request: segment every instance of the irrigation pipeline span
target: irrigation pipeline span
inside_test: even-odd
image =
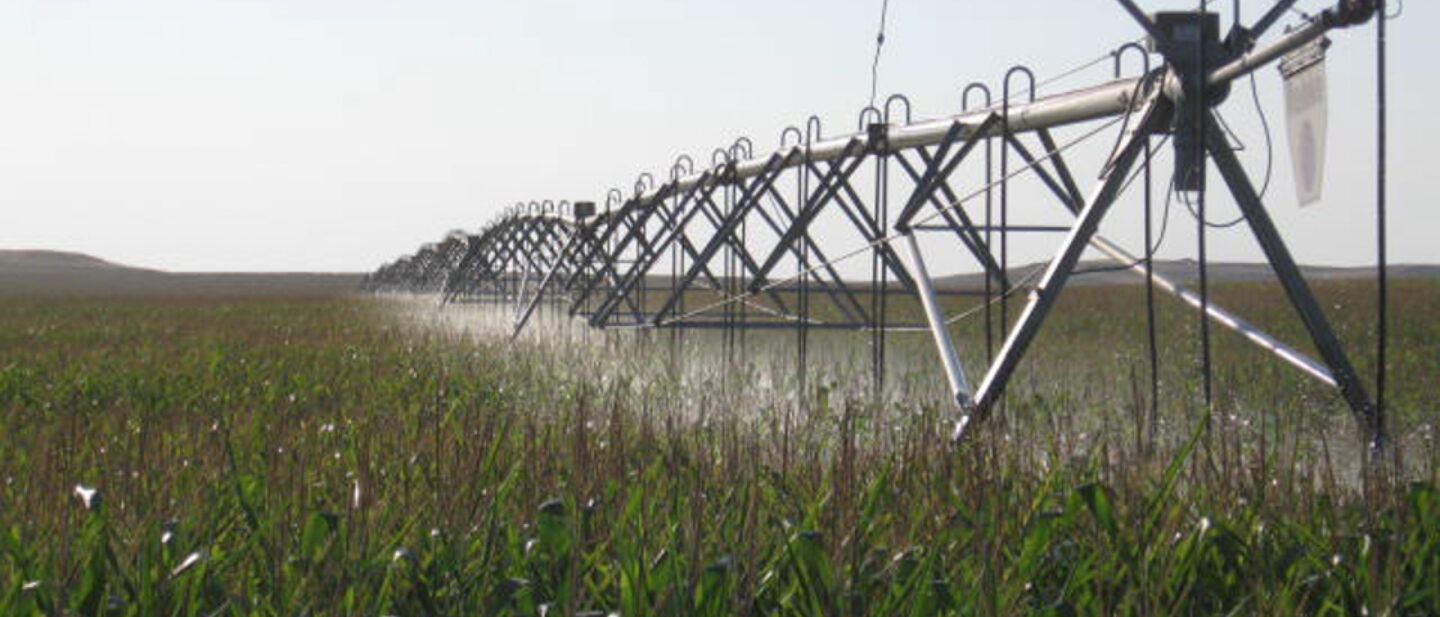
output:
[[[1038,98],[1035,73],[1020,65],[1006,72],[998,99],[980,82],[965,87],[960,112],[933,120],[912,120],[909,101],[899,94],[861,111],[856,132],[825,138],[818,117],[782,131],[779,148],[765,155],[746,138],[714,151],[707,167],[682,154],[664,182],[643,173],[628,194],[612,189],[600,208],[594,201],[517,203],[474,234],[457,232],[378,269],[364,283],[373,292],[438,294],[444,302],[491,302],[509,307],[517,335],[543,302],[599,328],[720,329],[732,333],[761,328],[794,330],[800,371],[806,362],[806,332],[813,329],[851,329],[869,333],[874,382],[883,381],[886,333],[901,329],[929,330],[958,412],[956,438],[991,414],[1022,357],[1087,249],[1097,250],[1146,283],[1154,386],[1154,290],[1172,295],[1199,313],[1207,401],[1209,396],[1209,326],[1227,327],[1296,369],[1336,389],[1376,449],[1384,442],[1384,420],[1294,261],[1216,110],[1235,80],[1278,62],[1290,88],[1324,59],[1327,31],[1364,24],[1382,10],[1376,0],[1344,0],[1267,40],[1264,33],[1293,8],[1294,0],[1279,0],[1253,25],[1236,24],[1222,40],[1218,15],[1201,11],[1146,14],[1130,0],[1117,1],[1144,32],[1144,44],[1129,42],[1100,57],[1113,59],[1113,80]],[[1308,333],[1320,357],[1312,358],[1210,300],[1205,279],[1205,175],[1212,164]],[[1153,271],[1151,168],[1156,153],[1172,158],[1170,189],[1197,208],[1200,284],[1195,290]],[[984,275],[981,303],[964,315],[946,315],[927,267],[938,255],[950,262],[967,255]],[[1096,232],[1112,205],[1143,175],[1146,246],[1132,251]],[[965,370],[949,327],[955,320],[983,313],[987,362],[978,382]],[[1012,222],[1011,184],[1030,181],[1061,216],[1059,224]],[[1054,255],[1037,277],[1011,281],[1010,245],[1021,237],[1047,243]],[[1098,179],[1085,193],[1072,167],[1079,144],[1097,139],[1108,146]],[[923,307],[924,322],[902,323],[889,315],[900,294]],[[857,248],[840,254],[825,235],[837,227],[859,239]],[[1062,127],[1079,135],[1062,141],[1051,132]],[[854,275],[853,266],[868,261],[869,277]],[[1121,75],[1127,57],[1134,75]]]

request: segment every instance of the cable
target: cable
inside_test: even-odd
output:
[[[1114,57],[1115,52],[1112,50],[1091,60],[1036,83],[1037,89],[1054,83],[1084,71]]]
[[[1187,209],[1195,220],[1206,227],[1214,229],[1227,229],[1232,228],[1246,220],[1243,213],[1239,215],[1234,219],[1220,223],[1214,223],[1203,219],[1202,215],[1197,208],[1197,204],[1185,196],[1184,193],[1178,193],[1180,197],[1179,201],[1186,205]]]
[[[971,316],[988,307],[1000,302],[1003,296],[1009,296],[1023,289],[1027,289],[1026,284],[1045,271],[1047,263],[1036,264],[1030,271],[1001,296],[996,296],[984,303],[980,304],[945,321],[945,325],[951,325]]]
[[[1153,245],[1147,245],[1148,250],[1147,254],[1152,256],[1163,246],[1168,230],[1169,214],[1172,204],[1170,197],[1176,193],[1174,180],[1172,175],[1172,179],[1167,190],[1165,208],[1160,232],[1155,239]],[[1144,263],[1147,258],[1140,258],[1132,262],[1110,266],[1098,266],[1094,268],[1072,271],[1072,276],[1078,275],[1127,270]],[[1135,178],[1133,174],[1121,190],[1122,193]],[[1165,144],[1163,139],[1151,152],[1157,151]]]
[[[885,39],[885,29],[888,10],[888,0],[882,0],[882,8],[876,40],[876,46],[872,64],[872,79],[870,96],[869,101],[869,107],[874,107],[876,101],[878,85],[878,68]]]
[[[1393,14],[1385,14],[1383,10],[1383,3],[1382,1],[1381,13],[1386,20],[1392,20],[1397,19],[1404,13],[1404,4],[1403,0],[1394,0],[1398,8],[1397,8]]]
[[[1090,269],[1073,271],[1071,276],[1102,272],[1124,270],[1143,263],[1146,261],[1142,258],[1131,263],[1113,266],[1103,266]],[[1146,169],[1142,166],[1137,166],[1119,189],[1118,193],[1123,194],[1129,187]],[[1169,139],[1169,135],[1165,135],[1161,140],[1150,147],[1146,154],[1148,159],[1162,149]],[[1159,248],[1159,244],[1163,242],[1165,235],[1165,227],[1163,227],[1157,243],[1153,246],[1147,245],[1148,254],[1152,254]],[[1165,220],[1165,226],[1168,227],[1168,215]],[[1167,214],[1169,204],[1167,193]],[[1172,179],[1171,188],[1175,185]]]
[[[1262,200],[1267,193],[1271,182],[1273,167],[1273,144],[1270,125],[1266,114],[1259,98],[1257,82],[1253,72],[1249,77],[1253,102],[1259,119],[1262,125],[1266,147],[1266,169],[1262,186],[1259,195]]]
[[[1115,48],[1101,55],[1055,75],[1042,80],[1035,84],[1036,90],[1073,76],[1097,65],[1107,60],[1112,60],[1115,56],[1118,50],[1131,43],[1140,43],[1144,41],[1146,37],[1140,37],[1133,40],[1124,42]]]
[[[1128,264],[1120,264],[1112,266],[1103,266],[1089,269],[1072,271],[1070,276],[1076,276],[1104,272],[1128,270],[1145,262],[1143,258]],[[1044,271],[1046,264],[1038,264],[1009,290],[1005,295],[1010,295],[1024,288],[1027,283],[1039,274]],[[970,316],[986,307],[999,302],[1001,298],[997,296],[986,303],[972,308],[945,321],[946,325],[950,325]],[[1128,187],[1144,172],[1144,167],[1137,167],[1122,185],[1117,193],[1124,193]],[[1165,216],[1165,222],[1154,246],[1150,247],[1148,254],[1153,254],[1163,243],[1169,216]],[[1166,135],[1146,153],[1151,155],[1164,147],[1170,136]],[[1174,184],[1173,179],[1170,186],[1173,191]],[[1167,215],[1169,203],[1167,198]]]
[[[1264,199],[1271,184],[1273,172],[1273,140],[1268,118],[1260,101],[1255,77],[1253,73],[1249,76],[1250,82],[1251,96],[1257,114],[1262,126],[1266,148],[1266,164],[1264,178],[1259,194],[1260,199]],[[1203,221],[1204,226],[1214,229],[1226,229],[1234,227],[1246,220],[1243,213],[1231,220],[1219,223]],[[1186,205],[1192,216],[1199,220],[1200,215],[1192,202],[1182,196],[1181,201]],[[1226,132],[1238,139],[1228,126],[1224,124]]]
[[[1128,188],[1139,176],[1144,168],[1138,168],[1131,172],[1130,176],[1118,191],[1121,193],[1125,192]],[[1149,149],[1149,155],[1151,156],[1160,151],[1163,146],[1169,141],[1170,135],[1164,135],[1156,144]]]
[[[1162,225],[1154,246],[1150,247],[1152,256],[1162,246],[1168,230],[1168,225],[1170,218],[1170,214],[1172,207],[1172,202],[1171,197],[1177,192],[1175,189],[1175,180],[1172,174],[1171,183],[1167,189],[1166,200],[1162,217]]]
[[[1129,128],[1129,124],[1134,108],[1134,102],[1147,81],[1150,80],[1152,75],[1157,75],[1161,74],[1157,71],[1143,76],[1137,81],[1130,98],[1131,103],[1127,108],[1122,121],[1121,129],[1117,134],[1115,142],[1106,158],[1107,161],[1113,161],[1116,154],[1119,150],[1125,135]],[[1126,182],[1126,186],[1134,179],[1134,175]]]
[[[1229,139],[1236,144],[1230,150],[1240,152],[1248,149],[1245,143],[1240,138],[1236,131],[1230,126],[1222,114],[1216,109],[1215,116],[1219,121],[1221,128]]]

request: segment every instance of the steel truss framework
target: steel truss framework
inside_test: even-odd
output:
[[[1036,99],[1034,74],[1020,66],[1007,73],[998,104],[981,83],[965,88],[962,112],[939,120],[912,121],[907,100],[896,94],[882,108],[862,110],[857,133],[823,139],[819,119],[783,131],[779,150],[759,157],[747,139],[713,153],[710,167],[700,170],[689,156],[679,157],[664,184],[644,173],[628,197],[613,189],[598,214],[592,204],[539,202],[516,205],[474,235],[456,233],[379,269],[366,280],[370,289],[440,294],[445,302],[496,302],[512,307],[517,334],[542,302],[556,302],[597,328],[726,329],[728,344],[752,328],[794,329],[802,376],[808,329],[848,329],[869,332],[876,385],[883,377],[886,331],[924,328],[931,332],[960,415],[956,434],[989,415],[1087,248],[1096,249],[1149,282],[1300,370],[1337,389],[1377,447],[1385,432],[1381,418],[1214,115],[1231,82],[1336,28],[1365,22],[1375,13],[1374,1],[1345,0],[1263,47],[1255,42],[1295,1],[1280,0],[1250,28],[1236,28],[1223,43],[1216,33],[1193,41],[1165,29],[1179,15],[1148,17],[1130,0],[1118,0],[1147,34],[1163,65],[1151,71],[1149,52],[1132,43],[1113,52],[1118,79],[1088,88]],[[1202,289],[1199,293],[1152,271],[1148,247],[1137,256],[1096,232],[1138,166],[1149,167],[1153,138],[1164,135],[1176,144],[1176,182],[1203,192],[1204,165],[1213,163],[1320,354],[1317,361],[1211,302]],[[985,274],[986,368],[975,386],[963,368],[917,234],[940,234]],[[1065,157],[1072,142],[1061,144],[1050,129],[1087,122],[1101,125],[1087,135],[1118,125],[1120,134],[1098,182],[1085,193]],[[1007,183],[1022,174],[1037,179],[1069,217],[1068,225],[1030,225],[1011,222]],[[1023,233],[1059,237],[1053,258],[1033,287],[1008,280],[1010,235]],[[815,231],[826,217],[858,238],[864,249],[840,254]],[[888,303],[899,293],[919,298],[925,323],[900,323],[887,317]],[[869,280],[842,277],[836,262],[858,256],[870,258]],[[1147,65],[1139,76],[1119,78],[1120,59],[1132,49]],[[1012,321],[1009,297],[1024,288],[1029,298]],[[978,187],[959,187],[962,167],[984,180]],[[1213,15],[1189,14],[1203,30]],[[971,96],[984,97],[975,110],[968,109]],[[992,328],[1005,336],[992,342]]]

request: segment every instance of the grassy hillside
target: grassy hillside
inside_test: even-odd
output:
[[[359,285],[363,275],[348,273],[176,273],[125,266],[78,253],[32,250],[0,250],[0,296],[25,297],[45,296],[90,297],[126,296],[135,297],[170,295],[182,296],[211,295],[250,296],[261,295],[332,295],[354,291]]]

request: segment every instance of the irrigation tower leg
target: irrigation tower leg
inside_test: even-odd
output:
[[[1220,131],[1218,121],[1213,115],[1209,118],[1206,142],[1210,154],[1291,302],[1294,306],[1324,361],[1328,365],[1341,393],[1375,449],[1382,449],[1384,440],[1384,428],[1371,400],[1323,312],[1308,286],[1249,178]]]
[[[919,285],[921,302],[937,348],[940,353],[953,398],[962,410],[970,405],[971,391],[958,356],[956,348],[949,334],[948,328],[941,310],[920,248],[913,231],[909,231],[905,236],[915,267],[914,277]]]
[[[1171,104],[1165,98],[1155,98],[1143,112],[1135,131],[1130,134],[1108,175],[1100,183],[1068,234],[1059,253],[1050,263],[1036,291],[1008,335],[976,393],[973,408],[957,422],[953,438],[964,437],[966,428],[971,422],[984,420],[989,414],[1063,288],[1084,250],[1124,185],[1129,171],[1145,147],[1147,137],[1154,131],[1168,124],[1171,114]]]

